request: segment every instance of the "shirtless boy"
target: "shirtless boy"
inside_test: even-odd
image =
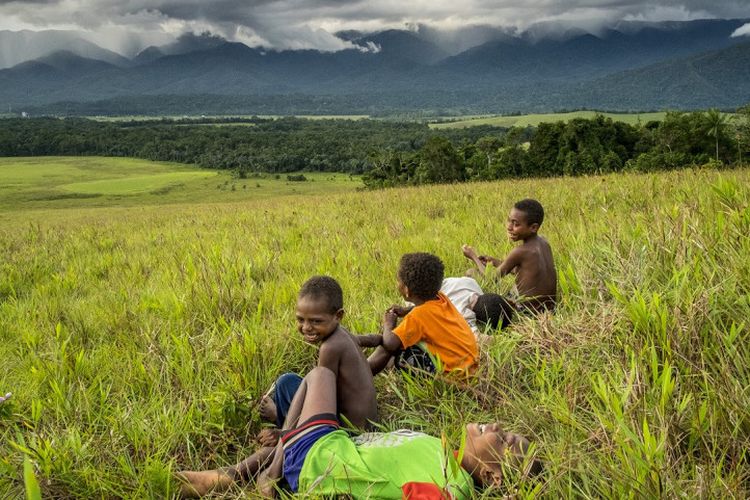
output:
[[[497,276],[502,277],[510,273],[515,274],[515,283],[519,298],[514,304],[517,311],[534,313],[554,309],[557,299],[557,286],[556,271],[550,245],[538,232],[544,217],[543,207],[537,200],[525,199],[516,203],[510,212],[507,225],[508,236],[513,242],[521,240],[522,244],[513,249],[504,260],[489,256],[478,255],[473,247],[466,245],[462,246],[463,254],[475,263],[480,274],[484,276],[487,264],[492,264],[496,269]],[[477,271],[471,268],[466,275],[472,274]]]
[[[376,397],[372,374],[366,359],[360,348],[360,343],[367,345],[366,340],[352,335],[339,324],[344,315],[342,289],[335,279],[327,276],[314,276],[304,283],[299,292],[296,308],[297,328],[305,342],[318,346],[318,365],[327,368],[333,372],[336,378],[336,389],[338,414],[356,427],[365,429],[378,420]],[[276,398],[264,397],[261,403],[261,414],[269,419],[278,419],[280,428],[284,421],[289,407],[278,403],[281,395],[289,398],[289,404],[303,379],[293,374],[285,374],[280,377],[276,385]],[[265,439],[262,433],[260,442],[270,444],[274,441]],[[288,382],[296,376],[300,381],[296,383]],[[280,389],[284,389],[285,394],[280,395]],[[266,438],[276,433],[266,433]]]

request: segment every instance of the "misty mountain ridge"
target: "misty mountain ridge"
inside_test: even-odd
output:
[[[0,69],[12,67],[21,63],[47,56],[58,51],[65,50],[82,57],[103,61],[117,66],[126,67],[132,65],[132,61],[118,53],[105,49],[81,37],[79,33],[74,31],[50,30],[36,32],[27,30],[21,31],[0,31]]]
[[[672,106],[675,101],[683,107],[742,106],[750,80],[739,79],[750,50],[749,37],[729,37],[745,20],[709,20],[678,23],[632,23],[621,29],[607,28],[596,34],[559,31],[556,38],[536,36],[548,26],[518,34],[486,27],[452,31],[452,40],[478,40],[491,35],[495,38],[452,56],[435,30],[421,26],[411,30],[388,30],[376,33],[343,32],[338,35],[355,46],[335,53],[312,50],[270,50],[227,41],[211,34],[185,35],[169,45],[145,48],[127,66],[86,57],[67,49],[0,71],[0,99],[15,106],[40,106],[60,101],[86,102],[148,95],[299,96],[346,96],[360,114],[380,107],[457,108],[489,112],[522,111],[542,105],[544,110],[579,107],[592,107],[592,103],[607,103],[607,109],[647,109]],[[685,81],[684,85],[669,84],[670,75]],[[708,81],[723,93],[703,89]],[[723,81],[713,81],[711,74],[722,75]],[[670,95],[663,95],[662,89],[669,89]]]

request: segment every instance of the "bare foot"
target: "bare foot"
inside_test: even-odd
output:
[[[263,420],[271,422],[276,423],[277,411],[275,403],[271,397],[266,395],[261,398],[259,409],[260,415]]]
[[[275,428],[265,428],[258,433],[257,438],[260,444],[265,447],[271,447],[276,446],[280,438],[281,434],[281,429]]]
[[[208,494],[213,491],[222,491],[228,489],[234,482],[232,477],[224,470],[209,470],[207,471],[183,471],[176,473],[177,479],[181,482],[179,494],[180,498],[197,498]]]
[[[260,495],[265,498],[275,498],[275,486],[277,481],[269,477],[268,470],[266,469],[260,473],[257,482],[257,489]]]

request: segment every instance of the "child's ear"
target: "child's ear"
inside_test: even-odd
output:
[[[540,224],[538,223],[534,223],[530,225],[530,230],[535,233],[537,233],[540,227]]]
[[[335,313],[336,320],[341,321],[345,314],[345,310],[342,308]]]

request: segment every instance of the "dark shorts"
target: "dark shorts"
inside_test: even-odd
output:
[[[395,365],[399,370],[414,373],[420,373],[433,374],[437,371],[431,355],[425,348],[415,345],[398,351],[395,355]]]
[[[306,457],[312,446],[322,437],[339,429],[337,415],[329,414],[320,414],[312,417],[294,429],[285,432],[281,438],[284,452],[283,476],[291,492],[298,492],[299,476]]]
[[[540,304],[535,304],[529,301],[525,302],[517,300],[509,296],[503,296],[501,297],[505,302],[508,307],[503,307],[503,311],[498,326],[501,330],[505,328],[517,317],[535,317],[545,310],[554,311],[554,305]],[[504,311],[512,311],[508,314]]]

